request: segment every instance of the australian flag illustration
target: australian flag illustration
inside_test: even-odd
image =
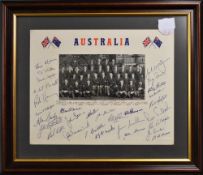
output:
[[[162,41],[156,36],[153,42],[156,46],[160,48],[162,44]]]
[[[61,41],[56,37],[54,37],[52,41],[52,42],[55,46],[60,47]]]
[[[43,41],[41,43],[43,47],[45,47],[50,44],[50,41],[48,37],[45,37]]]

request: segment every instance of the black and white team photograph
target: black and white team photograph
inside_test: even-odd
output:
[[[81,99],[106,100],[113,99],[129,99],[140,100],[145,98],[145,55],[135,54],[70,54],[60,54],[59,57],[59,96],[60,100],[73,99]]]

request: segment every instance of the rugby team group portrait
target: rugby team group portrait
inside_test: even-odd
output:
[[[65,54],[59,56],[59,95],[60,99],[112,99],[116,98],[125,99],[144,99],[145,95],[145,59],[144,55],[132,54],[133,55],[125,54],[120,55],[118,54],[101,54],[75,55]]]

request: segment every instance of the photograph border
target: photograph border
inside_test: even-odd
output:
[[[107,60],[106,56],[115,56],[114,60],[116,59],[117,55],[127,56],[131,56],[138,57],[144,57],[141,59],[145,61],[142,62],[145,71],[145,64],[146,66],[145,55],[145,54],[59,54],[59,88],[58,86],[59,101],[76,101],[80,100],[88,102],[94,101],[94,100],[102,102],[103,101],[112,101],[116,100],[117,101],[124,101],[131,100],[144,102],[146,99],[146,93],[145,86],[146,80],[145,76],[146,72],[142,70],[143,79],[142,84],[143,82],[143,94],[139,97],[137,93],[132,96],[130,96],[129,92],[126,92],[124,96],[121,96],[121,94],[118,94],[119,88],[119,84],[116,83],[113,87],[109,87],[110,81],[108,80],[110,77],[110,72],[112,75],[112,80],[117,78],[118,77],[113,77],[115,76],[111,66],[108,64],[109,67],[109,72],[108,70],[109,75],[106,74],[106,70],[101,69],[100,76],[98,74],[100,73],[94,68],[98,69],[97,65],[93,62],[91,66],[93,65],[93,72],[91,72],[87,62],[86,63],[85,65],[86,69],[86,74],[89,73],[89,80],[91,84],[91,86],[97,86],[93,88],[91,88],[91,92],[87,95],[85,90],[84,89],[85,86],[84,81],[87,80],[87,74],[85,78],[83,74],[84,68],[82,71],[81,68],[82,64],[81,66],[77,61],[77,66],[79,75],[75,76],[76,77],[74,81],[80,82],[80,78],[79,76],[83,75],[83,87],[79,87],[81,92],[78,92],[77,96],[75,96],[75,94],[74,90],[66,94],[63,94],[63,89],[59,89],[63,87],[64,83],[63,85],[65,79],[67,79],[68,83],[72,82],[70,86],[73,87],[74,85],[72,77],[68,77],[67,69],[65,72],[65,67],[70,65],[72,69],[71,73],[73,74],[75,68],[72,64],[74,63],[69,63],[69,65],[67,65],[67,60],[70,58],[60,58],[63,57],[71,57],[72,62],[74,60],[73,56],[76,56],[78,60],[79,59],[84,56],[89,60],[88,56],[102,56],[106,57],[100,61]],[[108,84],[108,90],[103,88],[102,89],[98,86],[102,85],[101,80],[100,82],[102,72],[104,72],[105,74],[105,79],[107,80]],[[136,70],[135,69],[132,73],[134,74],[134,81],[133,87],[135,92],[135,89],[139,85],[135,83],[138,83],[139,76],[136,72]],[[122,66],[119,65],[124,63],[119,63],[117,64],[115,62],[114,66],[116,64],[117,68],[116,74],[119,73],[120,77],[121,80],[125,80],[124,79],[123,75],[120,75],[120,70],[118,71],[121,67]],[[98,80],[100,85],[96,85],[92,84],[92,80],[94,79],[94,75],[92,75],[96,73],[97,75],[97,82]],[[130,77],[128,71],[128,69],[126,69],[129,65],[126,66],[124,71],[124,73],[128,73],[128,85],[129,87]],[[64,71],[63,72],[63,76],[61,77],[60,71],[62,71],[60,65],[61,65],[63,64]],[[136,66],[131,64],[130,66],[135,68],[137,65]],[[101,64],[100,64],[101,67],[105,65]],[[126,58],[122,58],[123,61]],[[111,59],[107,59],[109,64],[109,60]],[[115,92],[112,95],[111,92]],[[137,92],[139,90],[137,89],[136,89]],[[96,59],[97,61],[97,58],[93,58]],[[114,91],[111,90],[114,89]]]

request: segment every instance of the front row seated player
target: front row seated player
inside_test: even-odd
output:
[[[92,85],[90,81],[91,80],[87,80],[87,81],[84,87],[84,96],[87,97],[91,97],[92,95]]]
[[[72,87],[70,83],[69,85],[68,79],[65,79],[64,82],[61,87],[60,94],[61,97],[68,97],[73,98],[73,87]]]
[[[133,86],[133,81],[130,81],[129,87],[128,90],[128,97],[131,98],[135,97],[136,95],[136,89],[134,85]]]
[[[138,97],[144,97],[144,94],[143,83],[140,81],[138,85],[138,95],[137,93]]]
[[[81,93],[80,92],[80,88],[77,81],[75,81],[74,86],[74,97],[79,97]]]
[[[121,79],[120,84],[118,87],[118,90],[116,94],[117,96],[117,97],[121,98],[125,98],[127,95],[127,85],[124,85],[124,81],[122,80]]]

